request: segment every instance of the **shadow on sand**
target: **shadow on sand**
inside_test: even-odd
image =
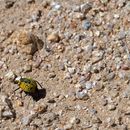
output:
[[[37,101],[36,102],[40,100],[41,99],[46,97],[46,89],[42,88],[43,89],[39,89],[38,88],[37,93],[31,94],[28,95],[32,96],[33,100]]]

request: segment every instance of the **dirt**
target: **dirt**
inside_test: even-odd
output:
[[[1,101],[0,106],[0,130],[130,130],[130,112],[129,108],[130,104],[129,97],[130,92],[129,85],[130,78],[129,43],[129,28],[130,24],[129,20],[130,2],[126,0],[95,0],[97,1],[73,0],[68,1],[62,0],[57,1],[41,0],[1,0],[0,3],[0,83],[0,97]],[[40,96],[36,94],[34,97],[28,95],[24,92],[21,93],[21,89],[14,91],[20,85],[13,83],[17,75],[26,78],[31,78],[39,82],[42,88],[37,84],[39,90]]]

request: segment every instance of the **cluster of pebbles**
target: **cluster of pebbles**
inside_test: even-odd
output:
[[[130,44],[130,0],[72,0],[66,1],[59,0],[55,1],[49,0],[2,0],[0,3],[0,71],[0,130],[130,130]],[[20,91],[14,92],[13,90],[18,86],[13,83],[15,76],[30,77],[39,81],[45,90],[45,96],[37,101],[34,101],[32,97],[29,103],[29,96],[25,96],[23,92],[21,97]]]

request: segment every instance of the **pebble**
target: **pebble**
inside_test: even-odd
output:
[[[47,38],[48,41],[55,42],[59,42],[60,38],[58,34],[54,32],[50,34],[49,34]]]
[[[0,61],[0,68],[2,68],[5,63],[2,61]]]
[[[99,82],[95,85],[97,86],[93,88],[97,91],[101,91],[104,87],[103,83]]]
[[[34,123],[31,123],[31,125],[41,126],[43,122],[42,121],[41,119],[35,119]]]
[[[72,75],[76,73],[76,69],[72,67],[69,67],[67,68],[69,73],[72,74]]]
[[[50,74],[49,72],[49,78],[55,78],[56,76],[55,72],[51,72]]]
[[[100,0],[102,4],[107,4],[109,0]]]
[[[109,81],[114,79],[115,75],[115,74],[116,73],[112,72],[110,73],[106,76],[106,80],[110,80]]]
[[[31,72],[32,70],[32,65],[25,65],[23,68],[24,72],[26,73],[27,72]]]
[[[71,79],[72,77],[70,73],[68,72],[66,72],[64,76],[64,79]]]
[[[92,89],[93,87],[93,83],[90,81],[89,81],[85,84],[85,88],[88,90]]]
[[[115,97],[119,96],[119,92],[115,90],[111,90],[109,93],[112,98],[117,98]]]
[[[78,124],[82,121],[78,118],[76,118],[75,123]]]
[[[118,39],[121,40],[123,40],[126,36],[126,35],[125,31],[120,31],[118,35]]]
[[[130,115],[130,108],[128,108],[130,107],[126,108],[125,113],[125,115]]]
[[[27,3],[30,4],[35,2],[35,0],[27,0]]]
[[[106,119],[106,122],[108,127],[116,125],[115,124],[115,120],[113,118],[109,117]]]
[[[63,71],[65,70],[65,65],[62,63],[59,64],[59,69]]]
[[[5,76],[7,79],[13,82],[15,80],[16,76],[16,75],[13,71],[9,70],[9,71]]]
[[[92,4],[90,3],[84,3],[86,4],[82,4],[80,7],[81,12],[84,14],[88,13],[88,11],[92,8]]]
[[[108,104],[108,101],[104,98],[101,99],[101,103],[104,107],[105,106]]]
[[[15,2],[14,0],[4,0],[5,4],[5,6],[7,9],[13,7],[13,6]]]
[[[9,110],[6,111],[6,110],[1,114],[2,118],[4,118],[9,119],[14,117],[14,114]]]
[[[87,30],[91,27],[91,23],[87,20],[86,20],[82,22],[82,28],[86,30]]]
[[[44,126],[50,126],[53,122],[58,120],[59,118],[60,117],[56,114],[51,112],[47,114],[46,114],[42,117],[43,123],[44,124],[46,125]]]
[[[78,99],[85,100],[89,99],[89,97],[87,91],[88,90],[83,89],[85,90],[79,91],[77,91],[76,94],[76,98]]]
[[[61,9],[62,6],[58,3],[57,2],[53,2],[52,4],[51,2],[51,8],[52,6],[53,10],[56,10],[54,11]]]
[[[130,101],[130,85],[129,83],[130,79],[129,53],[130,49],[129,44],[130,39],[129,37],[130,31],[129,27],[130,21],[129,15],[130,9],[130,2],[127,0],[100,0],[83,2],[83,0],[75,1],[63,1],[55,2],[48,0],[27,0],[26,2],[13,0],[4,0],[0,2],[1,6],[3,1],[4,7],[1,15],[0,50],[0,72],[1,76],[0,84],[0,125],[1,129],[11,129],[13,128],[27,130],[42,129],[46,130],[50,129],[54,130],[87,129],[97,130],[102,129],[106,130],[111,129],[129,129],[130,115]],[[15,74],[28,76],[32,73],[23,73],[26,72],[31,72],[35,73],[34,77],[49,78],[49,82],[43,82],[43,87],[47,86],[47,93],[44,98],[39,97],[41,99],[33,103],[31,109],[25,108],[26,99],[30,100],[28,96],[24,98],[19,99],[19,95],[11,94],[15,85],[8,80],[14,81],[15,77],[14,72],[10,72],[11,68],[20,70]],[[39,36],[44,40],[47,45],[46,49],[43,48],[44,42],[39,40]],[[8,17],[14,10],[18,11],[15,16]],[[17,24],[22,30],[14,31],[10,33],[10,30],[17,30],[18,28],[13,25]],[[8,96],[1,96],[4,91],[10,95]],[[6,1],[14,1],[14,4],[7,3],[7,9],[6,6]],[[12,37],[16,31],[16,42]],[[25,62],[28,62],[21,67],[20,66]],[[9,24],[4,24],[7,20]],[[18,60],[22,61],[14,64]],[[8,69],[4,69],[5,64]],[[26,8],[24,10],[23,8],[25,4]],[[129,46],[125,48],[124,44]],[[56,86],[54,92],[53,91],[54,86]],[[30,21],[26,21],[28,17]],[[9,74],[5,74],[5,70]],[[16,116],[15,120],[12,119]],[[28,56],[32,56],[29,59]],[[9,26],[10,24],[14,26]]]
[[[73,15],[74,18],[77,19],[83,20],[85,18],[84,14],[79,12],[75,12]]]
[[[31,16],[31,22],[38,22],[39,18],[40,20],[41,14],[41,10],[36,10],[38,11],[33,12]]]
[[[33,119],[32,115],[27,115],[21,119],[21,123],[25,126],[29,124],[32,120]]]
[[[67,124],[64,126],[64,130],[68,130],[72,129],[72,124],[70,123],[71,124]]]
[[[27,31],[19,31],[17,35],[18,35],[16,39],[17,39],[17,44],[18,44],[20,49],[18,50],[21,51],[23,53],[24,53],[28,54],[33,55],[37,50],[42,49],[42,48],[44,44],[42,40],[40,39],[35,35]]]
[[[41,103],[42,104],[37,104],[34,109],[34,110],[37,114],[41,114],[47,111],[48,105]]]
[[[123,64],[121,67],[122,70],[129,70],[130,68],[130,66],[126,64]]]
[[[13,45],[11,45],[11,47],[8,51],[9,53],[13,55],[14,54],[18,52],[17,47]]]
[[[4,120],[8,119],[15,118],[16,113],[15,112],[14,107],[13,109],[12,103],[8,96],[3,94],[0,94],[0,119],[6,119]]]
[[[102,123],[102,122],[99,117],[95,116],[92,117],[92,122],[93,124],[98,123]]]
[[[112,111],[116,109],[116,105],[114,104],[108,104],[108,110]]]

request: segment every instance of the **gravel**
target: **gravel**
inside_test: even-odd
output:
[[[129,36],[130,32],[129,28],[130,20],[129,18],[130,4],[129,0],[104,0],[94,1],[76,0],[64,1],[58,0],[54,1],[48,0],[29,0],[25,1],[7,0],[2,0],[0,3],[0,53],[0,126],[2,130],[6,129],[25,130],[43,129],[44,130],[84,130],[88,129],[97,130],[129,130],[130,114],[129,103],[130,95],[130,56]],[[41,83],[41,88],[38,84],[38,93],[34,94],[29,94],[21,93],[19,89],[15,94],[14,91],[17,86],[13,82],[16,77],[16,75],[22,77],[30,77]]]

